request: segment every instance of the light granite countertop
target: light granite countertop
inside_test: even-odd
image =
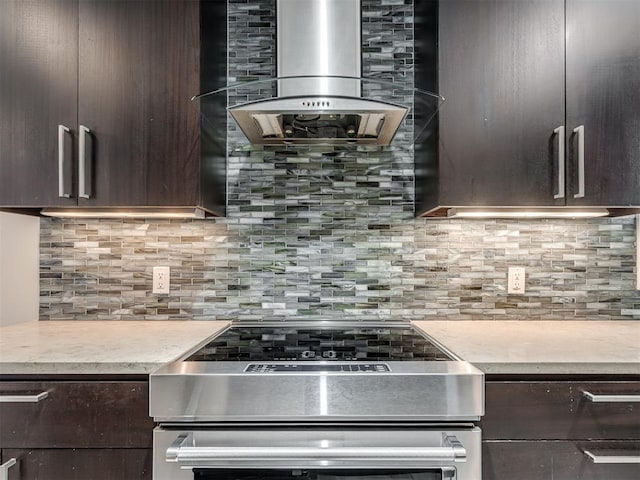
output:
[[[488,374],[597,374],[604,375],[627,374],[640,374],[640,322],[634,321],[421,321],[414,324],[450,350]],[[211,321],[38,321],[0,327],[0,374],[147,374],[164,364],[176,359],[206,343],[209,338],[223,329],[229,322]]]
[[[487,374],[594,374],[610,375],[619,374],[640,374],[640,321],[590,321],[427,321],[415,322],[416,326],[454,353],[473,364]]]
[[[229,323],[218,321],[35,321],[0,327],[0,374],[148,374],[168,362],[175,360],[187,352],[205,343],[207,339],[223,329]]]

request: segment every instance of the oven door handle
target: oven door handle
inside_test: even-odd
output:
[[[236,464],[246,464],[250,462],[299,462],[303,460],[312,461],[329,461],[347,462],[352,460],[360,463],[364,461],[392,463],[410,462],[414,464],[418,462],[443,464],[462,463],[467,462],[467,451],[455,436],[447,435],[443,438],[443,446],[425,447],[303,447],[241,447],[197,446],[191,433],[180,434],[166,452],[166,461],[183,464],[183,468],[189,468],[189,465],[198,466],[209,463],[217,465]]]

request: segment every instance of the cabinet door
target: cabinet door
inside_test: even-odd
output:
[[[73,182],[73,142],[77,120],[77,2],[65,0],[2,0],[0,4],[0,207],[37,207],[53,205],[75,205]],[[71,198],[59,197],[58,125],[65,125],[70,131],[64,133],[62,140],[66,153],[63,166],[64,190]]]
[[[47,382],[0,382],[0,396],[5,396],[5,401],[0,404],[0,448],[144,448],[151,447],[154,423],[148,415],[148,383],[144,381],[92,381],[51,381]],[[18,395],[36,395],[46,391],[47,396],[38,402],[11,402],[6,397]]]
[[[439,91],[446,99],[439,112],[439,132],[440,204],[445,206],[466,205],[480,206],[565,205],[564,198],[554,199],[554,194],[559,194],[558,149],[559,136],[553,130],[565,124],[564,97],[564,0],[449,0],[440,3],[439,22]]]
[[[633,440],[640,440],[640,405],[623,396],[640,395],[640,382],[632,381],[589,382],[575,381],[508,381],[502,382],[488,381],[485,386],[486,412],[480,424],[484,440],[582,440],[586,439]],[[584,392],[599,396],[599,401],[595,401]]]
[[[482,480],[503,480],[507,479],[530,480],[634,480],[640,478],[640,463],[625,463],[638,455],[640,448],[640,442],[599,442],[595,441],[573,442],[548,440],[550,441],[487,441],[482,444],[483,469]],[[590,453],[610,463],[593,463],[586,452]]]
[[[636,0],[567,0],[567,126],[569,134],[568,150],[571,158],[569,179],[571,184],[569,202],[579,205],[627,206],[640,204],[640,2]],[[572,133],[578,126],[584,126],[584,197],[573,198],[579,191],[578,132]]]
[[[79,94],[78,123],[91,131],[87,135],[84,189],[90,198],[79,198],[79,206],[135,206],[196,205],[199,197],[199,112],[189,99],[199,91],[199,2],[185,0],[137,1],[96,0],[79,4]]]

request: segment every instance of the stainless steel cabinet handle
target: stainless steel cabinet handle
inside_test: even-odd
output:
[[[289,462],[297,465],[300,461],[311,462],[317,461],[328,462],[368,462],[372,464],[383,462],[401,463],[405,462],[464,463],[467,459],[466,451],[460,442],[454,437],[447,437],[446,446],[434,447],[277,447],[240,447],[196,446],[191,434],[183,434],[178,436],[172,445],[166,450],[166,461],[194,465],[205,463],[209,465],[226,466],[242,463],[260,464],[266,462],[274,463],[280,466],[285,466]]]
[[[49,393],[45,391],[38,394],[32,395],[0,395],[0,403],[37,403],[47,398]]]
[[[585,450],[584,454],[591,462],[599,464],[640,464],[640,455],[603,455],[595,454],[591,451]]]
[[[558,193],[554,195],[554,199],[560,199],[565,198],[565,126],[560,126],[553,131],[558,136]]]
[[[86,136],[91,133],[91,130],[85,126],[80,125],[79,130],[79,181],[79,188],[78,193],[79,197],[88,199],[90,196],[90,187],[87,189],[86,160]]]
[[[11,458],[4,463],[0,465],[0,480],[8,480],[9,468],[16,464],[16,460],[15,458]]]
[[[64,149],[65,141],[65,133],[71,132],[69,128],[65,126],[60,124],[58,127],[58,191],[59,197],[64,198],[70,198],[71,194],[66,192],[65,183],[65,171],[64,167],[65,161],[65,147]]]
[[[584,135],[584,125],[581,125],[572,131],[577,134],[578,138],[578,193],[574,194],[574,198],[583,198],[585,195],[585,178]]]
[[[640,394],[594,394],[587,391],[583,391],[583,397],[592,402],[597,403],[609,403],[632,402],[640,402]]]

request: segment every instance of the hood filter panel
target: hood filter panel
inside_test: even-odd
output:
[[[315,114],[296,113],[292,114],[276,115],[261,114],[251,115],[257,123],[263,138],[271,138],[275,137],[291,139],[316,139],[320,138],[335,139],[355,139],[361,133],[359,129],[361,123],[362,115],[352,114],[331,114],[321,113]],[[264,128],[266,122],[267,128]]]

